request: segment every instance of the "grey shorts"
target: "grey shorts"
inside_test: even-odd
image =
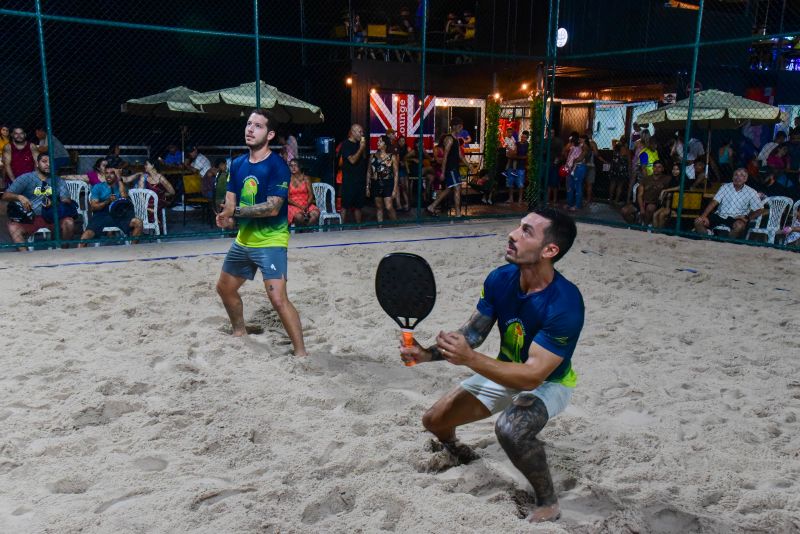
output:
[[[223,263],[222,271],[236,277],[253,280],[257,269],[260,269],[264,280],[287,278],[287,247],[268,247],[260,248],[246,247],[234,242],[228,252]]]
[[[496,383],[478,374],[475,374],[461,383],[461,387],[474,396],[493,414],[499,413],[509,406],[520,395],[531,394],[541,399],[545,405],[550,419],[564,411],[570,402],[574,389],[555,382],[545,382],[535,389],[530,391],[522,391],[511,389]]]

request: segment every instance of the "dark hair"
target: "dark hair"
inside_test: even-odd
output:
[[[116,148],[120,146],[119,144],[110,144],[108,148],[108,154],[113,154],[113,153],[115,149]]]
[[[663,161],[659,159],[659,160],[654,161],[653,166],[657,165],[661,165],[663,167],[665,166]]]
[[[43,157],[48,157],[49,159],[49,153],[47,152],[42,152],[37,155],[37,163],[40,162]]]
[[[378,138],[385,144],[387,148],[390,148],[392,144],[391,139],[388,135],[382,135]]]
[[[533,211],[538,215],[550,221],[550,223],[544,231],[544,238],[545,244],[555,244],[559,249],[558,253],[551,262],[555,263],[561,259],[570,249],[575,239],[577,233],[577,229],[574,220],[569,216],[553,208],[540,208]]]
[[[157,158],[153,157],[149,157],[144,160],[146,164],[147,163],[150,163],[156,170],[160,172],[161,168],[161,163]]]
[[[217,167],[224,163],[227,163],[227,160],[224,158],[216,158],[214,162],[214,166]]]
[[[522,130],[522,135],[524,135],[529,136],[530,134],[528,130],[524,130],[523,132]]]
[[[459,125],[463,126],[463,122],[461,118],[457,117],[452,117],[450,121],[450,124],[451,128],[456,126]]]
[[[255,108],[251,110],[250,115],[255,114],[260,115],[267,120],[267,131],[275,131],[276,127],[276,122],[274,115],[271,111],[261,108]]]
[[[107,163],[107,158],[103,157],[101,157],[96,160],[92,167],[94,171],[99,171],[101,162],[106,161]]]
[[[188,145],[190,146],[186,147],[186,153],[190,153],[196,150],[198,150],[197,146],[193,145]]]

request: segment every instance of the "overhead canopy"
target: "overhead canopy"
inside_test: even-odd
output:
[[[190,95],[190,100],[194,105],[210,115],[232,117],[240,117],[249,110],[257,107],[256,94],[256,83],[252,82],[229,88]],[[324,117],[319,107],[313,105],[280,91],[276,88],[261,81],[260,86],[260,107],[272,111],[278,121],[283,123],[308,124],[317,124],[324,122]]]
[[[757,124],[775,124],[781,120],[781,113],[778,107],[717,90],[711,89],[698,92],[694,95],[694,105],[692,115],[692,122],[702,126],[711,127],[717,129],[737,129],[746,123]],[[688,98],[669,105],[638,115],[636,121],[640,124],[655,124],[672,128],[684,128],[688,117],[689,103]]]
[[[183,86],[179,86],[157,94],[129,100],[122,104],[121,111],[125,113],[149,117],[180,118],[190,116],[202,116],[207,115],[190,101],[190,96],[198,94],[198,92]]]

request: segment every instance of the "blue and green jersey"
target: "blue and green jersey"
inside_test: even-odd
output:
[[[278,214],[272,217],[258,218],[239,218],[239,227],[236,242],[242,246],[255,248],[276,247],[288,247],[289,236],[287,195],[290,173],[288,166],[278,154],[272,152],[267,158],[257,163],[250,163],[247,155],[241,156],[232,162],[230,175],[226,190],[237,195],[237,206],[244,207],[264,203],[268,197],[282,197],[284,201]]]
[[[553,281],[542,291],[526,294],[520,290],[520,271],[516,265],[510,264],[494,270],[486,279],[476,308],[481,314],[496,318],[501,338],[501,347],[497,359],[502,361],[524,363],[528,358],[529,349],[532,342],[563,359],[560,365],[547,377],[546,381],[559,383],[572,388],[577,384],[577,376],[571,365],[571,358],[577,344],[584,320],[584,303],[579,289],[556,271]]]

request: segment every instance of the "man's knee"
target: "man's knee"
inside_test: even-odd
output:
[[[290,303],[285,288],[285,282],[281,281],[284,284],[280,284],[275,280],[265,280],[265,284],[268,297],[274,309],[279,310],[285,308]]]
[[[548,421],[548,412],[542,400],[534,395],[528,394],[520,394],[514,402],[502,412],[495,425],[495,433],[501,446],[506,450],[520,446],[528,447],[533,445],[535,438]]]

